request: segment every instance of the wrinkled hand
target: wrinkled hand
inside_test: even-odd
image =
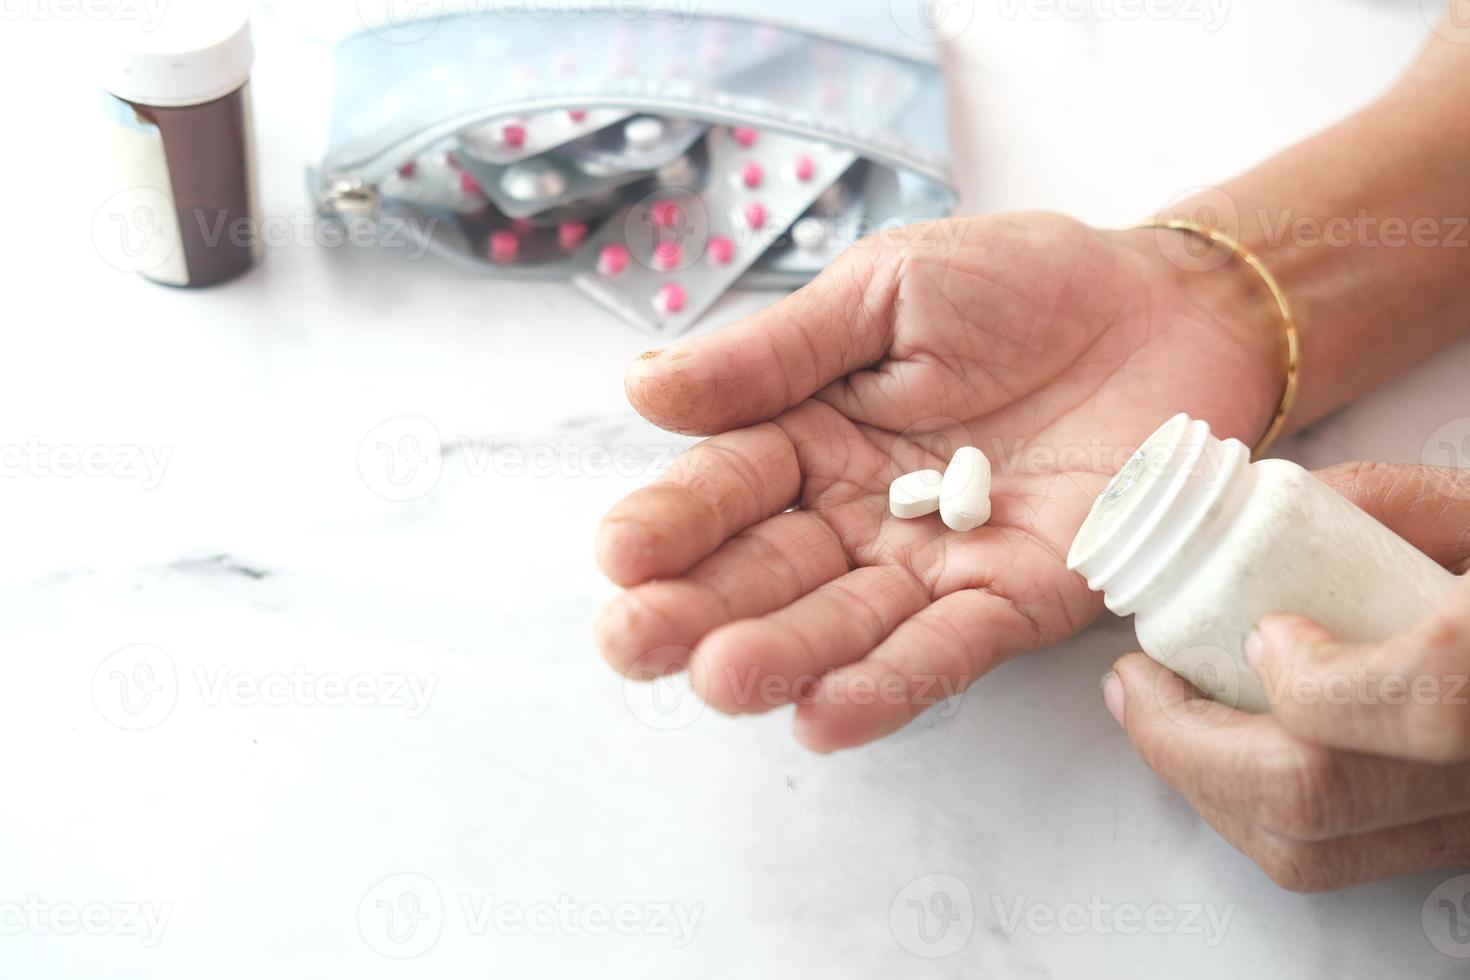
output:
[[[1217,831],[1287,889],[1323,891],[1384,877],[1470,862],[1470,582],[1468,578],[1428,620],[1409,632],[1368,648],[1339,644],[1325,628],[1300,616],[1278,615],[1261,620],[1246,653],[1272,701],[1272,714],[1254,717],[1201,699],[1186,682],[1140,653],[1121,659],[1104,681],[1104,699],[1145,761],[1166,781],[1178,789]],[[1318,475],[1449,569],[1463,573],[1470,564],[1470,471],[1356,464],[1325,471]]]
[[[796,737],[817,752],[858,745],[893,731],[1015,654],[1062,640],[1094,618],[1102,603],[1063,562],[1096,493],[1149,433],[1176,411],[1207,419],[1218,433],[1250,442],[1263,432],[1280,394],[1279,328],[1272,315],[1255,316],[1259,283],[1230,266],[1187,273],[1164,256],[1154,232],[1102,232],[1052,214],[952,219],[861,242],[810,286],[738,325],[641,357],[627,375],[628,396],[641,414],[668,430],[709,435],[651,486],[633,493],[606,515],[596,538],[600,567],[626,590],[609,605],[596,625],[601,650],[614,667],[639,678],[685,668],[696,692],[720,711],[749,714],[796,702]],[[990,524],[964,535],[946,530],[938,516],[903,522],[887,515],[887,484],[907,470],[944,467],[951,450],[973,443],[993,458],[995,506]]]

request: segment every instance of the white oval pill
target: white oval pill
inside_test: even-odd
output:
[[[978,448],[967,446],[957,450],[943,475],[940,491],[940,512],[942,520],[950,529],[961,532],[968,531],[987,523],[991,514],[990,492],[991,484],[991,467],[988,459]]]
[[[943,476],[938,470],[927,469],[906,474],[893,481],[890,486],[889,498],[890,510],[895,517],[909,519],[921,517],[936,512],[940,506],[940,492]]]

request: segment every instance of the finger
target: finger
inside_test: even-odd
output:
[[[1458,573],[1470,568],[1470,470],[1440,467],[1359,463],[1347,463],[1316,472],[1318,477],[1441,564]]]
[[[604,657],[619,671],[650,678],[684,665],[693,647],[710,631],[731,621],[765,614],[784,607],[848,570],[847,556],[833,531],[818,517],[808,512],[789,512],[772,517],[735,536],[680,578],[645,583],[620,594],[605,607],[594,628]]]
[[[1318,841],[1419,822],[1425,819],[1470,810],[1470,767],[1446,767],[1404,762],[1322,748],[1294,737],[1269,716],[1243,713],[1201,697],[1187,682],[1142,654],[1132,654],[1120,660],[1104,683],[1104,698],[1115,715],[1121,714],[1126,734],[1145,763],[1198,806],[1289,840]]]
[[[769,419],[803,401],[832,380],[879,360],[887,349],[892,332],[899,263],[897,251],[869,244],[851,249],[810,284],[768,308],[722,330],[643,355],[630,367],[624,382],[630,400],[640,414],[666,430],[699,434],[715,433]]]
[[[826,753],[859,745],[899,730],[924,710],[963,691],[974,680],[1017,652],[1039,644],[1037,626],[1015,603],[983,589],[967,589],[944,596],[904,622],[864,659],[829,673],[797,709],[794,734],[810,750]]]
[[[1305,740],[1342,749],[1440,763],[1470,759],[1470,579],[1466,581],[1423,625],[1380,644],[1361,646],[1341,643],[1323,626],[1297,614],[1265,617],[1246,642],[1246,659],[1260,675],[1275,716],[1283,726]]]
[[[757,713],[792,702],[833,668],[857,660],[881,642],[900,623],[925,606],[930,596],[909,572],[895,566],[872,566],[858,569],[820,587],[781,610],[762,617],[734,622],[711,633],[696,648],[690,666],[690,681],[696,692],[715,709],[732,714]]]
[[[734,534],[793,505],[797,500],[801,478],[795,447],[786,433],[776,424],[764,424],[706,439],[683,454],[656,482],[629,495],[604,517],[597,531],[596,549],[599,565],[611,580],[627,588],[655,578],[679,575],[710,554]]]
[[[1284,838],[1226,814],[1202,808],[1201,815],[1225,839],[1253,861],[1278,885],[1292,892],[1317,893],[1428,870],[1463,865],[1470,857],[1470,814],[1443,816],[1410,825],[1321,841],[1301,841]]]

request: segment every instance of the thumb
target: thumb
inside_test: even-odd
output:
[[[719,331],[642,355],[629,369],[624,382],[630,402],[640,414],[665,430],[694,434],[712,434],[770,419],[804,400],[830,382],[881,359],[891,343],[902,254],[871,241],[854,246],[810,284],[768,308]]]
[[[1470,633],[1456,633],[1456,602],[1450,601],[1421,627],[1379,643],[1359,645],[1342,643],[1320,624],[1299,615],[1274,615],[1263,618],[1246,643],[1245,658],[1261,677],[1276,719],[1290,732],[1308,741],[1337,749],[1430,762],[1456,761],[1470,756],[1470,703],[1467,699],[1466,665],[1470,665]]]
[[[1369,650],[1341,644],[1330,630],[1310,618],[1295,614],[1274,614],[1262,619],[1245,641],[1243,653],[1247,663],[1259,676],[1276,719],[1290,732],[1308,741],[1338,748],[1369,751],[1384,720],[1362,698]]]

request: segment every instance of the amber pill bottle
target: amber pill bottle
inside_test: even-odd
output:
[[[115,226],[117,254],[127,266],[156,282],[183,287],[207,287],[235,278],[256,264],[260,254],[249,80],[253,56],[248,5],[230,0],[170,0],[157,19],[116,20],[99,33],[97,59],[115,166],[112,192],[98,216]]]

